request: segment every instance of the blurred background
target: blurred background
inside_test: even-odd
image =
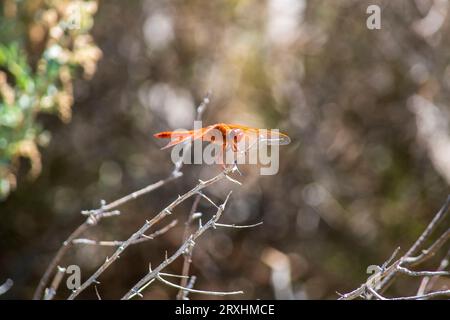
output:
[[[80,34],[70,34],[61,47],[76,56],[58,60],[57,88],[70,101],[56,101],[52,112],[34,111],[31,125],[41,128],[28,141],[37,141],[35,147],[17,148],[10,156],[2,149],[4,193],[0,208],[0,283],[10,277],[15,284],[1,299],[30,299],[41,275],[64,239],[84,220],[80,210],[98,208],[102,199],[109,202],[169,175],[173,167],[168,150],[158,150],[163,144],[152,137],[153,132],[192,127],[196,108],[208,90],[213,92],[203,123],[229,122],[263,128],[278,128],[292,137],[291,145],[280,147],[280,170],[276,176],[260,176],[258,166],[242,166],[241,188],[223,180],[204,192],[219,204],[230,189],[234,191],[224,215],[223,223],[248,224],[264,221],[264,225],[251,229],[219,229],[207,232],[195,246],[191,272],[197,276],[196,289],[221,291],[244,290],[244,295],[227,297],[250,299],[334,299],[357,286],[367,278],[366,266],[383,263],[399,245],[404,251],[415,241],[449,194],[450,172],[449,100],[450,94],[450,7],[447,0],[356,1],[246,0],[189,1],[111,0],[91,3],[84,18],[87,22]],[[149,261],[155,267],[181,244],[185,222],[193,202],[192,198],[176,209],[166,223],[178,218],[179,225],[157,239],[134,245],[100,277],[99,294],[105,299],[121,298],[147,271]],[[194,186],[198,180],[215,176],[220,170],[217,166],[184,165],[183,177],[120,208],[122,216],[104,220],[83,236],[94,240],[124,240],[171,201]],[[15,28],[2,28],[1,45],[18,43],[33,76],[44,70],[39,57],[44,53],[48,63],[49,39],[61,37],[35,27],[43,18],[49,31],[53,20],[42,13],[69,1],[2,1],[2,23],[14,23]],[[83,280],[93,273],[114,248],[76,245],[63,260],[62,265],[80,264]],[[154,283],[143,293],[145,299],[173,299],[178,290]],[[420,280],[399,278],[386,294],[403,295],[414,293]],[[366,24],[369,4],[381,6],[381,29],[369,30]],[[18,121],[17,127],[10,126],[0,137],[7,142],[22,124]],[[198,210],[209,216],[216,210],[203,200]],[[181,274],[182,262],[180,258],[165,271]],[[97,298],[91,286],[79,298]],[[70,292],[62,285],[56,298],[65,298]],[[64,79],[64,65],[77,69]],[[191,294],[192,299],[209,299],[213,296]],[[443,278],[436,286],[449,286]]]

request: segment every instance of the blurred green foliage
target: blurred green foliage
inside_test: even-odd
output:
[[[64,123],[70,120],[73,101],[72,76],[81,65],[87,78],[95,72],[95,65],[101,55],[100,50],[94,45],[89,32],[93,24],[93,15],[97,9],[97,3],[93,1],[27,1],[5,0],[0,8],[0,158],[0,199],[4,198],[15,188],[20,157],[28,159],[30,164],[28,176],[34,178],[41,172],[41,159],[38,147],[48,145],[50,134],[44,130],[37,120],[38,113],[47,113],[58,114]]]

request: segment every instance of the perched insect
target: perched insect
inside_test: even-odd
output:
[[[264,142],[268,144],[272,144],[285,145],[290,143],[290,138],[285,134],[277,132],[279,131],[253,128],[235,124],[218,123],[207,127],[188,131],[171,131],[161,132],[154,134],[154,137],[159,138],[168,138],[173,139],[161,149],[169,148],[178,144],[199,139],[203,141],[222,145],[222,153],[229,149],[230,149],[234,152],[245,152],[259,142]],[[244,150],[238,150],[239,143],[244,139],[246,143]]]

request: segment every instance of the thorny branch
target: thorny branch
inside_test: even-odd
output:
[[[44,300],[52,300],[55,295],[60,284],[65,274],[66,270],[67,269],[59,266],[58,265],[57,270],[57,271],[51,283],[50,287],[45,290]]]
[[[82,211],[82,214],[88,216],[84,222],[75,229],[63,243],[54,256],[48,265],[40,280],[38,285],[33,295],[33,300],[40,300],[43,296],[44,290],[51,276],[62,259],[68,251],[74,242],[73,241],[81,236],[85,231],[99,223],[103,218],[121,214],[116,209],[128,202],[136,199],[155,190],[176,179],[181,177],[184,174],[180,171],[183,165],[182,159],[174,165],[174,169],[168,177],[134,192],[121,198],[107,204],[102,200],[100,209]],[[197,109],[197,120],[200,120],[210,101],[211,94],[209,91]]]
[[[427,292],[428,287],[432,287],[436,281],[439,277],[438,275],[434,275],[432,276],[428,276],[423,278],[420,285],[418,290],[417,293],[419,295],[423,294]],[[438,272],[444,270],[449,266],[450,262],[450,248],[447,253],[441,261],[439,266],[437,270]]]
[[[178,220],[173,220],[173,221],[164,227],[149,235],[147,235],[143,234],[142,237],[134,241],[132,244],[135,244],[155,239],[157,237],[165,233],[175,226],[178,222]],[[74,239],[72,243],[75,244],[91,245],[106,246],[118,246],[122,245],[125,241],[119,241],[115,240],[111,241],[100,241],[88,239],[81,238],[79,239]]]
[[[409,265],[412,266],[417,265],[421,263],[434,256],[437,252],[447,241],[450,237],[450,229],[449,229],[440,236],[429,248],[422,251],[422,252],[419,256],[415,257],[411,257],[405,258],[405,262]]]
[[[188,218],[185,224],[185,228],[183,237],[183,241],[187,240],[189,235],[189,231],[192,223],[195,219],[201,217],[201,213],[197,213],[196,211],[201,198],[200,194],[198,194],[195,199],[193,204]],[[182,288],[188,286],[188,277],[189,273],[190,265],[192,261],[192,246],[184,252],[184,259],[183,263],[182,272],[183,277],[181,279],[180,285]],[[177,295],[177,300],[183,300],[187,298],[188,291],[180,289]]]
[[[216,223],[221,217],[230,196],[232,192],[230,192],[224,202],[219,206],[218,206],[216,214],[205,224],[198,228],[196,232],[190,235],[188,238],[173,255],[165,259],[159,266],[154,269],[150,269],[148,273],[125,294],[122,298],[122,300],[127,300],[137,295],[141,296],[142,288],[147,286],[156,279],[164,282],[160,276],[160,272],[191,247],[195,245],[195,241],[207,230],[210,228],[214,228]],[[184,291],[197,292],[222,295],[227,294],[237,294],[244,293],[241,291],[223,293],[195,290],[180,286],[171,283],[170,285]]]
[[[65,240],[48,266],[42,277],[32,299],[38,300],[42,295],[42,293],[53,271],[73,243],[73,241],[86,231],[86,230],[95,225],[103,218],[119,214],[119,211],[108,211],[118,207],[133,199],[155,190],[169,182],[181,176],[181,171],[174,174],[175,170],[168,178],[159,181],[107,205],[103,205],[100,209],[92,210],[82,213],[89,215],[85,221]]]
[[[201,181],[192,189],[181,196],[180,196],[150,220],[147,220],[141,228],[137,231],[127,240],[121,245],[117,249],[111,257],[107,258],[101,267],[78,288],[72,292],[68,299],[71,300],[75,298],[90,285],[95,282],[97,282],[97,278],[116,260],[117,260],[124,251],[138,239],[149,229],[165,217],[171,214],[174,208],[187,199],[196,194],[201,190],[212,184],[221,180],[228,176],[231,173],[235,171],[235,167],[229,167],[213,178],[206,181]]]
[[[426,249],[422,249],[420,255],[414,256],[425,244],[431,237],[433,233],[442,223],[446,216],[450,206],[450,195],[447,200],[418,239],[404,255],[392,263],[398,251],[398,249],[389,260],[384,263],[379,272],[369,277],[367,281],[351,292],[340,296],[339,300],[350,300],[358,298],[369,299],[373,297],[382,300],[414,300],[427,299],[441,296],[450,296],[450,290],[437,291],[426,293],[426,288],[430,278],[435,279],[440,276],[449,276],[450,272],[444,270],[448,265],[450,251],[442,261],[440,267],[435,271],[412,271],[409,268],[420,264],[428,260],[436,254],[439,249],[443,247],[450,237],[450,229],[448,226],[445,232],[436,239],[433,244]],[[407,297],[401,297],[387,298],[381,295],[399,274],[403,274],[415,277],[425,277],[422,281],[421,285],[416,295]]]
[[[109,204],[103,204],[100,208],[95,210],[83,211],[83,214],[88,215],[85,221],[65,240],[48,266],[42,277],[32,299],[39,300],[41,297],[44,289],[48,282],[51,275],[60,261],[67,252],[73,243],[73,241],[91,227],[97,225],[102,218],[118,215],[120,211],[110,211],[122,205],[143,195],[153,191],[172,181],[177,178],[182,176],[181,172],[174,170],[168,178],[159,181],[135,192],[129,195],[119,199]]]
[[[194,275],[189,279],[189,272],[190,266],[192,262],[192,258],[193,246],[190,246],[183,254],[184,258],[182,272],[182,276],[180,284],[178,287],[180,289],[177,295],[177,300],[187,300],[188,293],[192,291],[186,289],[192,288],[196,279]],[[188,239],[190,226],[195,219],[201,217],[201,213],[196,212],[200,198],[202,197],[207,198],[209,202],[213,202],[203,194],[197,196],[191,209],[189,217],[186,223],[183,240],[185,241]],[[227,224],[215,223],[215,227],[219,227],[234,228],[238,229],[255,227],[260,225],[264,222],[260,222],[255,224],[249,225],[243,225]],[[213,204],[217,209],[218,207],[214,203]]]

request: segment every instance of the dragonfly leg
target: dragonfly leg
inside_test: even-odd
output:
[[[225,164],[223,160],[224,153],[223,151],[223,147],[216,155],[216,163],[221,165],[222,169],[224,169],[225,171],[226,167]]]
[[[237,160],[234,160],[234,164],[233,165],[236,170],[239,174],[241,176],[243,176],[242,172],[240,171],[237,164]]]

